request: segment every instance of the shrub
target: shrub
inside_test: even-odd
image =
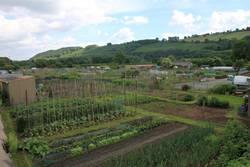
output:
[[[225,101],[222,101],[216,98],[217,97],[212,97],[212,98],[208,100],[208,107],[213,107],[224,108],[228,108],[229,106],[229,102]]]
[[[186,85],[182,85],[181,89],[184,91],[189,91],[187,90],[191,89],[191,86],[184,84]]]
[[[38,157],[43,157],[47,154],[48,154],[50,149],[47,142],[46,141],[35,138],[29,138],[29,139],[25,141],[23,148],[25,150],[32,154],[33,156]]]
[[[208,102],[208,98],[205,96],[200,96],[197,101],[197,104],[200,106],[205,106],[203,105],[207,106]]]
[[[205,106],[219,108],[229,108],[229,106],[230,106],[228,101],[224,101],[220,100],[217,98],[216,97],[208,98],[204,96],[202,96],[198,98],[197,103],[200,106]]]
[[[221,84],[223,85],[218,85],[214,87],[209,90],[211,93],[220,94],[233,94],[235,92],[236,88],[234,85],[230,84]]]
[[[194,96],[188,94],[187,96],[186,94],[183,98],[183,101],[189,102],[187,101],[193,101],[195,99]]]

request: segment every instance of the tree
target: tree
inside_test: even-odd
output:
[[[232,59],[234,68],[237,73],[239,72],[241,67],[243,66],[246,61],[250,60],[250,41],[247,37],[246,39],[236,42],[234,46],[233,47],[232,57],[231,57]]]
[[[126,63],[127,59],[123,53],[122,52],[118,52],[113,59],[113,62],[120,64],[122,64]]]
[[[161,65],[165,68],[171,68],[173,65],[173,63],[170,57],[165,57],[167,58],[162,58],[161,63]]]

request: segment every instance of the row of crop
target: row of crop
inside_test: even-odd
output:
[[[60,99],[53,99],[50,101],[45,101],[33,104],[29,106],[20,106],[12,111],[12,115],[15,119],[17,124],[17,131],[27,137],[31,136],[46,135],[52,135],[56,133],[64,131],[77,126],[81,125],[89,126],[96,122],[111,120],[125,116],[134,114],[125,110],[124,105],[134,105],[142,103],[147,103],[158,100],[152,97],[140,95],[136,95],[132,93],[127,93],[126,95],[103,97],[105,98],[90,98]]]
[[[114,158],[102,165],[105,166],[117,166],[121,167],[142,166],[169,166],[173,167],[196,166],[203,166],[207,164],[216,154],[219,150],[220,142],[219,138],[214,135],[212,135],[214,131],[210,128],[195,128],[178,135],[170,139],[164,140],[161,143],[147,146],[145,148],[135,151],[123,156],[119,156]]]
[[[11,113],[13,117],[17,117],[24,114],[28,114],[32,113],[58,110],[62,110],[65,108],[71,108],[76,106],[93,105],[99,105],[99,108],[103,107],[108,108],[104,106],[108,106],[112,102],[125,104],[126,105],[132,105],[137,103],[139,104],[143,103],[147,103],[158,100],[156,98],[149,96],[142,95],[138,95],[134,93],[127,92],[122,95],[106,96],[103,98],[94,97],[92,98],[56,98],[48,99],[44,101],[32,104],[28,106],[21,105],[15,108]]]
[[[102,122],[110,121],[124,117],[132,116],[136,113],[124,110],[124,112],[123,113],[119,115],[109,114],[103,117],[102,115],[97,115],[102,118],[99,118],[94,121],[90,121],[85,118],[87,117],[83,117],[72,120],[58,121],[51,124],[46,125],[42,126],[38,126],[30,129],[25,129],[24,132],[21,133],[22,136],[27,137],[46,136],[51,136],[59,133],[63,133],[67,131],[79,128],[87,127],[95,125]]]
[[[39,109],[39,105],[37,108],[29,108],[28,106],[26,112],[22,112],[18,113],[15,117],[17,122],[18,132],[24,132],[25,129],[31,129],[35,127],[50,125],[54,123],[71,121],[73,120],[85,122],[104,120],[110,117],[119,117],[125,114],[125,111],[122,105],[119,101],[109,100],[102,101],[92,100],[82,100],[81,103],[74,103],[75,101],[68,100],[64,105],[55,105],[53,108],[49,107],[44,110],[39,112],[35,112],[34,110]]]
[[[94,149],[107,145],[112,144],[131,137],[134,136],[144,133],[149,130],[155,127],[157,127],[161,125],[166,123],[166,122],[162,120],[149,119],[146,121],[143,122],[145,123],[135,126],[134,126],[129,123],[124,124],[114,129],[109,129],[101,130],[96,132],[92,132],[71,138],[67,139],[68,138],[64,139],[50,143],[50,147],[52,148],[49,154],[42,159],[42,163],[47,165],[56,161],[59,159],[62,159],[68,157],[79,155]]]

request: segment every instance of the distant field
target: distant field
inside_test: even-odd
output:
[[[214,41],[218,41],[220,39],[241,39],[245,37],[245,36],[249,36],[250,35],[250,31],[242,31],[244,32],[239,32],[223,33],[216,34],[205,36],[201,35],[197,37],[193,37],[186,39],[184,40],[186,41],[190,41],[188,42],[195,41],[205,41],[205,39],[211,40]]]

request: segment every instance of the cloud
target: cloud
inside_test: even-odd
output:
[[[201,20],[201,16],[194,16],[193,14],[189,13],[185,13],[181,11],[175,10],[174,10],[170,20],[169,25],[174,26],[179,26],[185,30],[185,31],[189,32],[193,32],[197,31],[200,27],[199,25]]]
[[[11,55],[7,57],[9,57],[12,59],[19,60],[28,59],[30,58],[30,54],[34,55],[38,53],[39,52],[41,52],[52,49],[57,49],[62,47],[75,46],[81,46],[74,38],[70,36],[66,36],[58,39],[48,35],[44,35],[40,37],[36,37],[31,35],[28,35],[25,39],[18,41],[14,41],[10,44],[4,44],[0,45],[0,48],[1,52],[7,54],[5,55],[2,54],[2,56]]]
[[[52,12],[57,9],[56,5],[57,7],[56,1],[46,0],[1,0],[0,3],[0,10],[4,10],[8,11],[9,10],[13,10],[11,11],[18,9],[16,8],[21,8],[35,12],[43,12],[45,13]]]
[[[55,47],[54,43],[60,43],[58,46],[63,42],[60,42],[65,34],[69,34],[88,26],[95,25],[99,25],[104,23],[108,23],[116,21],[114,15],[126,12],[130,12],[143,10],[145,7],[141,1],[135,2],[132,0],[122,1],[124,0],[70,0],[72,1],[64,0],[58,0],[54,1],[48,0],[0,0],[0,46],[5,46],[5,49],[2,49],[0,54],[16,59],[22,59],[19,57],[31,57],[33,53],[33,50],[40,51],[41,46],[48,46],[48,48],[43,47],[46,51],[49,47],[46,43],[44,37],[53,36],[48,43]],[[24,56],[22,52],[13,51],[12,49],[15,48],[15,50],[26,48],[28,49],[30,46],[31,53],[25,52],[29,56]],[[141,17],[139,21],[142,22]],[[135,20],[138,21],[137,17]]]
[[[131,41],[135,39],[134,34],[133,30],[132,32],[130,28],[126,27],[125,27],[123,28],[122,28],[116,32],[111,36],[109,40],[110,42],[115,43],[127,42]]]
[[[186,34],[187,35],[208,33],[211,32],[219,32],[229,30],[233,30],[237,28],[241,29],[242,28],[248,27],[250,24],[250,10],[246,10],[224,11],[215,11],[211,12],[211,14],[206,17],[202,17],[198,15],[196,17],[194,14],[190,13],[185,13],[181,11],[175,10],[174,10],[170,20],[169,23],[170,26],[174,27],[180,31],[185,32],[180,34]]]
[[[237,10],[235,11],[214,11],[211,16],[209,20],[209,27],[211,32],[225,31],[230,29],[243,28],[244,28],[250,25],[250,11],[242,10]]]
[[[134,17],[125,16],[123,22],[125,24],[147,24],[149,21],[147,17],[141,16],[132,16]]]

